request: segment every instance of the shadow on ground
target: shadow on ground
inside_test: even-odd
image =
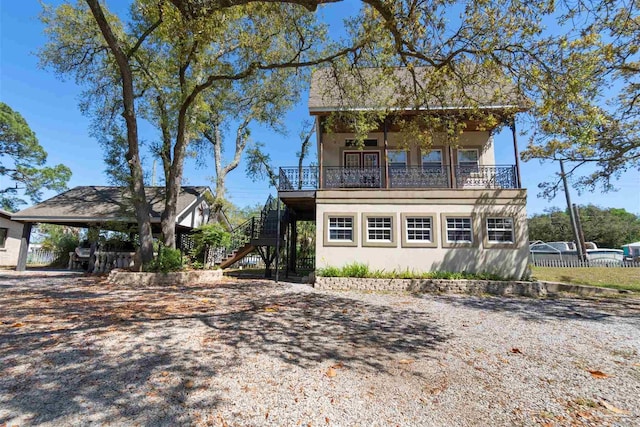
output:
[[[326,361],[382,372],[388,369],[388,362],[405,357],[430,357],[448,337],[433,319],[422,313],[395,307],[373,305],[334,295],[291,290],[288,286],[266,281],[230,281],[212,286],[181,286],[140,289],[115,287],[100,277],[46,277],[4,278],[0,296],[0,423],[19,420],[21,424],[60,423],[75,421],[102,423],[136,422],[146,425],[179,425],[197,423],[200,409],[214,411],[221,398],[217,390],[208,393],[206,399],[191,399],[190,395],[200,389],[199,381],[214,377],[235,367],[247,369],[247,356],[265,355],[285,363],[310,368]]]

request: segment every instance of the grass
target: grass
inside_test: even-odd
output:
[[[600,267],[578,268],[542,267],[531,267],[533,279],[537,280],[589,285],[594,286],[618,289],[623,289],[640,292],[640,268],[614,268]]]

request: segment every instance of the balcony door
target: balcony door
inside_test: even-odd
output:
[[[343,184],[347,187],[362,188],[379,188],[381,183],[380,164],[380,153],[377,151],[344,151],[344,158]]]

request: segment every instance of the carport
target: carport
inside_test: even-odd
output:
[[[123,231],[133,233],[138,230],[129,191],[126,187],[106,186],[78,186],[33,206],[13,214],[10,219],[24,223],[16,271],[26,270],[26,262],[33,224],[42,223],[101,230]],[[212,200],[211,190],[206,186],[186,186],[181,188],[177,202],[176,233],[177,241],[180,242],[180,237],[203,224],[209,222],[210,208],[208,200]],[[154,235],[161,232],[161,215],[164,209],[165,197],[165,187],[146,187],[145,191],[149,203],[152,228]],[[221,212],[215,219],[229,228],[229,223]]]

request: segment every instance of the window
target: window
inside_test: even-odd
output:
[[[421,162],[422,160],[422,166],[423,170],[428,171],[436,171],[440,172],[442,167],[442,150],[438,149],[434,149],[427,153],[423,152]]]
[[[403,150],[388,150],[388,163],[390,169],[406,169],[407,165],[407,151]]]
[[[352,242],[353,240],[354,230],[353,217],[329,217],[328,226],[328,240],[334,242]]]
[[[479,164],[478,159],[478,149],[466,149],[464,150],[458,150],[458,164],[460,168],[470,171],[477,172]]]
[[[469,217],[447,217],[446,222],[446,238],[448,243],[473,243],[472,230],[472,219]]]
[[[392,221],[391,217],[368,217],[367,220],[367,241],[380,242],[392,242]]]
[[[406,225],[406,241],[410,243],[413,242],[432,242],[432,217],[405,217]]]
[[[8,233],[8,228],[0,228],[0,248],[4,248],[5,246]]]
[[[396,236],[397,232],[395,226],[396,223],[395,214],[391,213],[362,213],[362,247],[397,247]]]
[[[487,236],[488,243],[514,243],[514,235],[513,218],[486,218]]]

